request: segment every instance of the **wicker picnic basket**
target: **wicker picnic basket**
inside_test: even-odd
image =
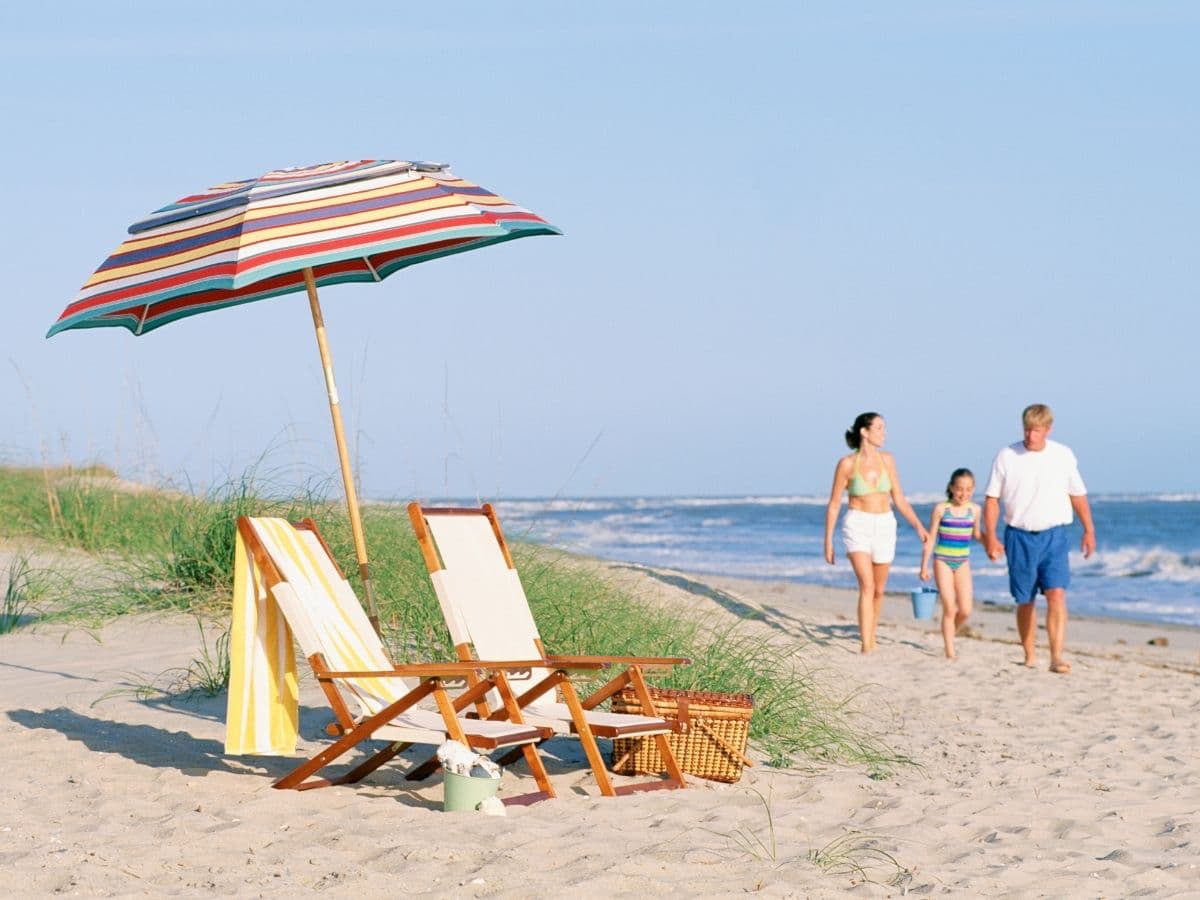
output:
[[[740,779],[743,766],[753,764],[745,755],[753,706],[753,697],[744,694],[664,689],[649,687],[656,715],[679,723],[680,731],[665,736],[683,772],[710,780],[733,783]],[[612,770],[618,774],[647,774],[664,772],[666,768],[653,737],[615,738],[612,751]],[[611,699],[612,712],[643,714],[642,705],[632,687],[626,687]]]

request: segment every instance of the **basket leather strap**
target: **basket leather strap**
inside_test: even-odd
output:
[[[689,708],[689,699],[685,696],[681,696],[677,698],[677,720],[680,733],[686,733],[690,725]]]

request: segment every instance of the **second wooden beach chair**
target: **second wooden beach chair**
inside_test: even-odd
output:
[[[657,716],[607,712],[597,707],[628,685],[637,692],[644,711],[655,710],[643,671],[690,663],[685,657],[555,656],[546,652],[493,507],[488,503],[479,508],[426,508],[415,502],[407,508],[459,659],[491,658],[496,654],[543,658],[546,666],[509,679],[526,722],[551,727],[558,734],[574,734],[579,738],[602,795],[611,796],[652,789],[685,787],[685,780],[666,736],[677,728],[675,723]],[[666,779],[614,786],[595,738],[648,737],[655,741],[666,767]],[[583,662],[602,663],[621,668],[618,674],[590,695],[581,699],[568,674],[571,665]],[[480,715],[494,721],[509,718],[509,713],[494,694],[479,707]]]

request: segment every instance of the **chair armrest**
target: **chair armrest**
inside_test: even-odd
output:
[[[668,668],[678,665],[687,665],[691,663],[691,658],[675,657],[646,657],[624,656],[548,656],[545,661],[552,664],[574,665],[590,662],[601,662],[611,665],[637,666],[655,668]]]
[[[474,672],[485,670],[510,672],[528,670],[528,668],[547,668],[546,660],[538,659],[525,660],[483,661],[469,660],[462,662],[403,662],[403,664],[382,670],[342,671],[322,671],[322,676],[330,678],[460,678]],[[594,668],[606,668],[603,664]]]
[[[592,671],[610,668],[611,664],[606,661],[598,659],[588,659],[569,657],[549,657],[534,661],[520,661],[515,663],[507,661],[471,661],[467,664],[481,669],[507,671],[518,669],[543,668],[543,669]]]

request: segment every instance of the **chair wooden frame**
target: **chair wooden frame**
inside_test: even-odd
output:
[[[679,729],[678,722],[659,718],[645,680],[645,671],[689,664],[691,659],[680,657],[644,657],[598,656],[562,657],[547,653],[539,635],[530,636],[535,653],[546,660],[548,668],[562,666],[516,698],[516,706],[531,716],[536,711],[526,708],[554,690],[561,694],[569,714],[561,720],[568,732],[579,738],[602,795],[615,796],[648,790],[684,788],[686,782],[666,735]],[[595,739],[635,736],[640,734],[655,740],[667,771],[665,779],[618,786],[614,786]],[[485,503],[482,507],[423,507],[418,501],[408,504],[409,515],[429,573],[433,578],[444,566],[428,521],[429,516],[481,516],[486,518],[508,569],[515,573],[516,569],[493,506]],[[570,666],[582,662],[624,667],[619,673],[587,697],[581,698],[569,675]],[[646,715],[642,717],[608,713],[601,720],[588,714],[628,685],[632,685]],[[452,635],[459,660],[465,662],[478,660],[469,635]],[[511,719],[511,713],[507,706],[491,710],[485,696],[476,705],[479,716],[492,720]],[[446,615],[448,627],[456,631],[451,615]],[[653,724],[645,723],[646,716],[658,720]],[[454,600],[438,596],[443,603]],[[620,724],[626,718],[630,724]]]
[[[525,724],[506,674],[547,666],[544,660],[445,662],[402,664],[380,671],[338,671],[330,669],[322,653],[312,653],[307,660],[337,720],[327,730],[339,739],[272,784],[274,788],[302,790],[359,782],[416,741],[392,741],[347,772],[334,778],[315,778],[322,769],[376,735],[378,731],[428,697],[432,697],[442,718],[446,736],[482,752],[511,748],[507,761],[524,756],[539,791],[503,799],[508,805],[524,805],[556,796],[535,746],[551,735],[552,729]],[[356,721],[340,685],[355,678],[401,678],[417,680],[417,685],[379,711]],[[501,696],[508,720],[517,727],[501,736],[482,733],[477,722],[458,714],[494,690]],[[261,574],[269,591],[288,582],[258,536],[249,517],[238,518],[237,529]],[[345,578],[314,521],[307,519],[291,525],[297,530],[312,532],[339,576]],[[426,777],[438,768],[423,766],[405,775],[410,781]],[[447,682],[468,683],[467,691],[451,698]],[[579,660],[574,667],[585,669],[599,668],[593,662]]]

